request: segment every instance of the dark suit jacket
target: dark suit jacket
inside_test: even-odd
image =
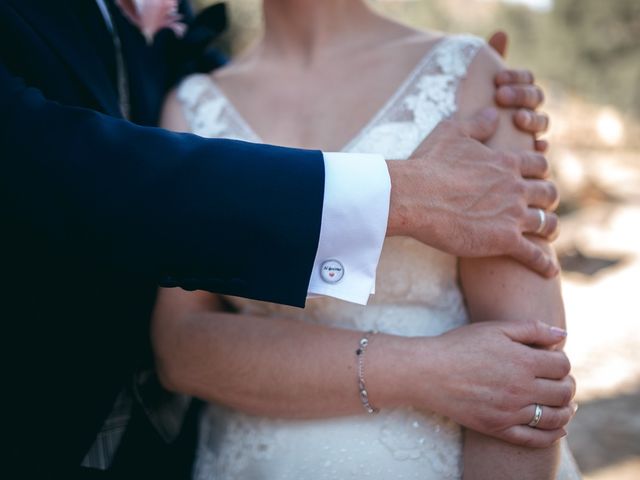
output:
[[[2,316],[3,437],[11,446],[2,452],[2,469],[22,468],[23,477],[69,478],[61,473],[75,471],[109,412],[115,397],[135,369],[149,362],[148,321],[158,282],[303,306],[319,235],[324,186],[324,165],[320,152],[295,150],[171,133],[144,126],[156,123],[162,98],[176,74],[181,46],[169,32],[161,34],[151,48],[125,19],[116,15],[131,83],[133,124],[120,118],[111,37],[93,0],[0,0],[0,205],[2,232],[0,242],[0,309]]]

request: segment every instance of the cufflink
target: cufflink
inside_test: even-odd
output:
[[[332,259],[333,260],[328,260],[322,263],[320,269],[320,275],[323,281],[327,283],[334,284],[339,282],[343,278],[344,274],[344,267],[339,261]]]

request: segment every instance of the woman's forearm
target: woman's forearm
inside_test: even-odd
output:
[[[461,275],[465,290],[471,322],[494,320],[541,321],[564,328],[564,313],[558,279],[547,280],[527,271],[511,260],[504,258],[461,260]],[[517,478],[523,480],[542,480],[555,478],[559,455],[559,444],[543,449],[535,449],[515,446],[480,434],[468,429],[465,433],[464,452],[464,480],[505,480],[514,478],[514,472],[518,472]]]
[[[363,333],[314,324],[286,318],[222,313],[214,295],[202,292],[186,292],[179,289],[161,289],[152,321],[152,339],[160,381],[170,390],[224,404],[245,413],[282,418],[322,418],[364,413],[358,387],[356,351]],[[513,394],[511,386],[522,379],[523,392],[535,389],[536,377],[553,378],[565,362],[554,355],[528,347],[513,339],[526,338],[532,343],[555,344],[559,337],[547,328],[521,330],[517,324],[486,323],[458,328],[437,337],[404,337],[382,334],[371,336],[364,359],[366,386],[372,406],[381,409],[408,406],[438,412],[461,424],[506,440],[523,443],[526,439],[510,435],[507,429],[520,422],[518,413],[505,415],[529,404],[528,395]],[[558,437],[555,431],[546,435],[527,435],[529,440],[539,445],[547,445]]]
[[[485,259],[460,259],[460,274],[471,321],[540,321],[564,328],[564,312],[558,279],[545,279],[526,269],[507,258],[489,258]],[[542,450],[514,446],[468,430],[465,434],[464,451],[464,480],[500,480],[504,479],[537,480],[553,479],[557,468],[559,447],[558,443]],[[461,96],[462,116],[468,115],[485,105],[493,103],[494,87],[492,79],[503,66],[491,51],[485,51],[478,55],[479,59],[472,66]],[[534,147],[532,137],[517,131],[513,126],[511,118],[513,112],[502,111],[498,131],[488,143],[490,147],[505,150],[530,150]],[[544,245],[547,250],[551,250],[550,245]]]
[[[159,376],[163,384],[171,390],[224,404],[238,410],[262,416],[293,418],[326,417],[364,413],[357,384],[357,366],[356,351],[362,332],[331,328],[290,319],[225,313],[203,308],[180,307],[181,297],[190,295],[184,292],[165,290],[160,297],[153,324],[153,339]],[[376,407],[388,407],[401,404],[411,382],[403,377],[414,370],[403,364],[411,354],[411,341],[400,337],[378,334],[371,339],[365,358],[366,380],[371,402]]]

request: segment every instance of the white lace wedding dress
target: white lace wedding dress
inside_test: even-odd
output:
[[[383,410],[378,414],[308,421],[270,419],[246,415],[212,404],[203,413],[194,477],[199,480],[279,480],[364,478],[375,479],[461,479],[461,428],[456,423],[435,413],[405,409]],[[279,315],[315,323],[363,331],[375,330],[403,336],[434,336],[467,323],[467,316],[456,274],[456,258],[424,245],[410,238],[389,238],[384,244],[377,275],[376,293],[365,307],[329,298],[310,299],[305,310],[234,298],[230,299],[241,312],[264,315]],[[455,112],[458,85],[465,76],[468,66],[483,42],[471,36],[451,36],[443,39],[423,58],[386,104],[342,151],[349,152],[378,153],[390,158],[407,158],[438,123]],[[192,132],[207,137],[221,137],[260,142],[259,138],[208,75],[192,75],[179,86],[178,97]],[[562,479],[580,478],[568,454],[563,462]]]

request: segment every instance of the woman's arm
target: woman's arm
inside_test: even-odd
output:
[[[472,322],[515,320],[526,322],[541,321],[564,328],[565,323],[563,306],[558,278],[546,279],[534,274],[506,257],[480,259],[460,259],[460,276]],[[515,471],[519,479],[543,480],[555,478],[559,449],[558,443],[543,449],[519,447],[467,430],[465,435],[464,454],[464,480],[481,479],[513,479]],[[494,89],[492,80],[498,71],[503,68],[500,59],[488,49],[483,49],[472,64],[468,77],[460,91],[460,116],[464,117],[487,105],[491,105]],[[517,131],[512,122],[512,112],[503,109],[501,113],[501,122],[497,135],[491,139],[490,146],[505,150],[533,150],[533,140],[530,136]],[[552,247],[539,241],[548,251],[552,251]]]
[[[293,418],[331,417],[365,412],[358,396],[355,352],[363,332],[331,328],[282,317],[267,317],[224,312],[219,297],[203,292],[188,292],[178,289],[160,289],[152,324],[152,339],[160,381],[166,388],[210,401],[214,401],[251,414],[274,417]],[[374,402],[379,406],[401,404],[402,385],[408,383],[406,377],[411,370],[406,362],[410,356],[407,339],[380,334],[373,338],[366,357],[367,384]]]
[[[363,333],[313,324],[280,316],[259,316],[225,313],[218,298],[203,292],[188,292],[178,289],[160,290],[152,323],[152,341],[160,380],[167,389],[227,405],[238,410],[257,415],[286,418],[323,418],[364,413],[357,386],[356,350]],[[515,426],[523,422],[518,407],[532,403],[524,391],[533,389],[534,377],[561,378],[567,373],[566,360],[558,353],[529,348],[526,344],[555,345],[562,337],[542,324],[528,325],[511,322],[486,322],[457,329],[438,337],[411,338],[380,334],[372,337],[365,356],[366,384],[371,404],[378,409],[409,405],[442,413],[459,423],[512,442],[548,446],[562,435],[561,429],[547,431],[528,429],[525,435]],[[523,378],[523,392],[513,392],[510,385]]]

